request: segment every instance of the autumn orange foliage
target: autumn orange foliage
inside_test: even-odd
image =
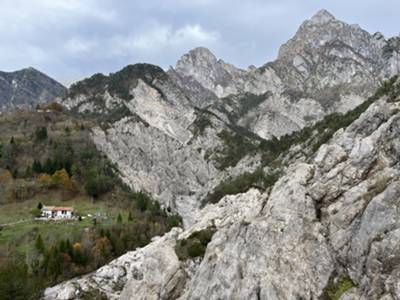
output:
[[[71,192],[75,192],[76,190],[76,186],[75,182],[71,179],[68,173],[65,169],[63,169],[55,172],[52,176],[53,184],[57,186],[61,187]]]
[[[45,174],[40,174],[37,179],[38,182],[41,186],[46,187],[51,187],[52,185],[52,178],[49,174],[43,173]]]
[[[1,184],[7,183],[13,180],[11,172],[8,170],[0,170],[0,184]]]

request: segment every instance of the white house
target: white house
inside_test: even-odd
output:
[[[41,215],[43,218],[52,219],[74,219],[75,215],[74,208],[70,207],[65,207],[47,206],[43,206]]]

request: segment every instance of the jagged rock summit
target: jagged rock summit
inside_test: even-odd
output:
[[[176,65],[175,71],[186,76],[191,76],[206,88],[215,92],[218,97],[225,95],[223,89],[218,87],[225,87],[237,77],[244,74],[245,72],[221,60],[217,60],[216,56],[208,49],[201,46],[190,51],[179,59]]]
[[[322,24],[332,21],[334,21],[336,20],[334,16],[331,13],[324,9],[323,9],[319,11],[310,19],[313,23]]]
[[[46,290],[45,299],[81,299],[87,291],[96,290],[112,299],[337,299],[400,299],[399,279],[400,274],[398,202],[399,190],[399,106],[400,83],[398,79],[386,80],[398,71],[400,47],[397,38],[387,39],[380,34],[371,34],[357,26],[346,24],[325,11],[320,11],[312,18],[303,22],[294,37],[281,47],[277,59],[258,68],[240,69],[218,59],[206,48],[197,48],[184,55],[175,66],[166,72],[156,66],[145,64],[132,65],[108,76],[97,74],[72,86],[63,102],[69,109],[101,118],[103,124],[93,130],[92,138],[96,145],[117,167],[124,182],[134,189],[148,192],[166,208],[182,215],[185,228],[174,230],[143,248],[125,255],[93,273]],[[181,248],[192,246],[193,239],[204,239],[211,234],[210,241],[183,254]],[[383,81],[383,86],[372,96]]]
[[[357,106],[367,97],[372,94],[382,80],[389,78],[398,72],[394,66],[400,64],[398,55],[392,55],[400,52],[400,45],[392,39],[387,40],[380,34],[372,35],[357,25],[350,25],[337,19],[325,10],[321,10],[310,19],[303,22],[294,37],[280,47],[277,60],[270,62],[259,68],[251,68],[245,71],[219,60],[209,51],[203,48],[197,48],[184,55],[178,62],[175,69],[170,70],[170,74],[174,73],[178,85],[187,90],[194,90],[190,86],[199,86],[213,94],[214,98],[208,95],[197,102],[200,107],[214,106],[212,110],[222,117],[228,112],[234,115],[237,123],[264,138],[278,137],[311,125],[328,114],[336,112],[343,113]],[[250,94],[262,97],[255,105],[248,100]],[[243,113],[242,106],[248,107]],[[215,97],[222,100],[214,101]]]
[[[98,147],[118,166],[123,180],[134,189],[147,191],[167,207],[181,214],[186,224],[191,224],[194,214],[200,207],[202,202],[228,179],[255,169],[261,164],[261,155],[256,152],[263,140],[287,135],[313,125],[331,113],[344,113],[358,106],[370,96],[382,80],[393,74],[393,63],[399,63],[399,55],[385,54],[390,43],[390,53],[397,53],[399,49],[380,35],[372,35],[360,28],[335,19],[325,11],[321,11],[301,25],[295,36],[280,48],[278,59],[261,67],[242,70],[217,59],[209,50],[201,47],[192,50],[178,61],[176,67],[164,72],[161,68],[146,64],[129,66],[109,76],[97,74],[72,86],[63,102],[68,108],[83,113],[94,113],[107,120],[109,125],[94,129],[93,138]]]
[[[59,100],[65,94],[67,90],[64,86],[41,72],[31,67],[13,72],[0,72],[0,111],[6,111],[21,108],[33,108],[38,104],[51,102]]]

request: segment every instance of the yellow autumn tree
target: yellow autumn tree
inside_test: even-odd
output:
[[[76,251],[81,251],[81,244],[78,242],[77,242],[73,244],[73,250]]]
[[[70,192],[76,192],[77,188],[75,183],[70,177],[68,173],[65,169],[63,169],[56,171],[52,176],[52,178],[53,184],[66,190]]]
[[[79,264],[83,264],[85,260],[84,256],[82,252],[82,247],[81,243],[78,242],[73,245],[73,260],[74,262]]]
[[[48,188],[52,186],[53,185],[53,181],[51,176],[49,174],[45,173],[38,175],[37,182],[38,182],[40,186]]]
[[[0,170],[0,184],[4,184],[12,181],[13,180],[11,172],[9,170],[5,169],[6,170]]]
[[[106,237],[100,237],[96,239],[95,244],[92,248],[91,251],[91,255],[93,262],[96,267],[100,267],[102,265],[107,262],[108,258],[111,257],[111,253],[112,249],[111,244],[108,238]]]

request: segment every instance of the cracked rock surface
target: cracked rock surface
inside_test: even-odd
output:
[[[276,183],[270,192],[263,193],[253,188],[246,193],[225,197],[218,204],[208,205],[193,217],[193,224],[183,231],[175,229],[163,237],[156,239],[143,249],[128,253],[92,274],[62,284],[46,291],[47,299],[67,299],[71,295],[77,295],[89,285],[106,293],[110,298],[131,299],[320,299],[329,283],[347,276],[355,286],[346,291],[340,299],[399,299],[400,251],[400,194],[399,167],[400,145],[398,138],[400,131],[399,103],[389,103],[383,98],[374,104],[346,129],[339,130],[327,144],[322,145],[313,158],[306,162],[293,163],[285,169],[285,174]],[[203,259],[180,261],[174,251],[175,242],[212,224],[216,227],[216,232],[208,246]],[[113,285],[121,286],[121,290],[112,290]]]

